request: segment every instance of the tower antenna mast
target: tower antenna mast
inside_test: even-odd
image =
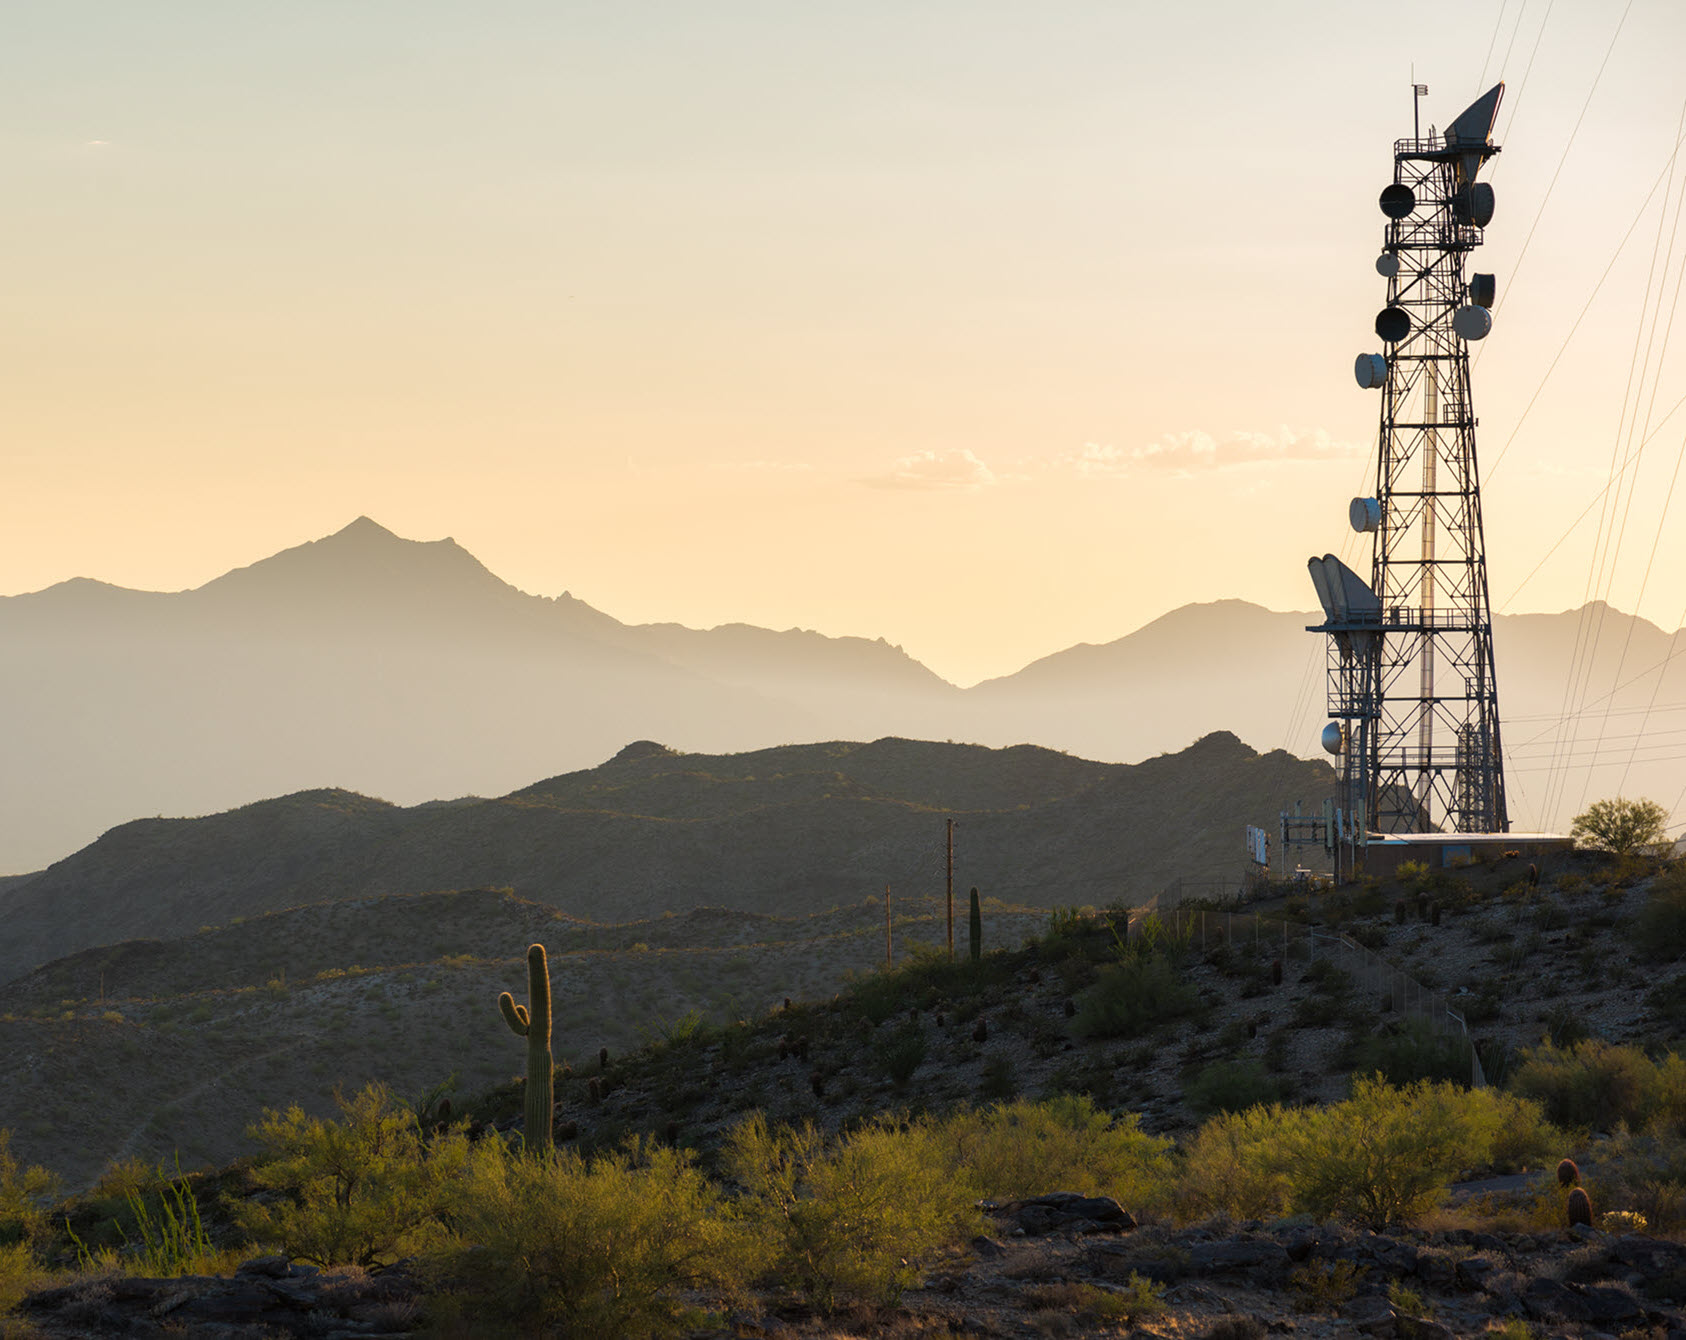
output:
[[[1393,178],[1378,200],[1387,221],[1376,269],[1387,282],[1387,302],[1374,322],[1384,353],[1359,355],[1354,371],[1360,386],[1381,392],[1375,495],[1352,500],[1348,516],[1355,531],[1374,537],[1368,582],[1330,554],[1309,563],[1326,619],[1312,630],[1329,636],[1328,706],[1332,721],[1322,740],[1341,760],[1340,843],[1348,844],[1356,866],[1371,832],[1508,832],[1468,346],[1490,332],[1496,287],[1493,275],[1463,273],[1494,212],[1493,188],[1476,177],[1498,148],[1490,139],[1504,87],[1500,82],[1459,115],[1442,136],[1396,141]],[[1413,83],[1414,114],[1426,86]]]

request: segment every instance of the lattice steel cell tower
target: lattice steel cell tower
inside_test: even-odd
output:
[[[1476,176],[1498,149],[1490,138],[1504,86],[1501,82],[1459,115],[1441,138],[1414,136],[1394,143],[1394,176],[1378,202],[1388,221],[1376,270],[1387,280],[1387,302],[1374,324],[1384,352],[1359,355],[1355,371],[1360,386],[1381,391],[1375,496],[1352,500],[1349,519],[1355,531],[1374,537],[1368,583],[1330,554],[1309,565],[1327,618],[1312,631],[1329,634],[1329,712],[1335,719],[1324,731],[1324,747],[1342,756],[1342,841],[1362,846],[1368,832],[1500,832],[1508,830],[1468,350],[1491,330],[1494,276],[1464,273],[1466,257],[1481,243],[1494,209],[1493,189]]]

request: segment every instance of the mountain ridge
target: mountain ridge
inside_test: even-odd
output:
[[[1231,598],[1180,607],[1115,640],[1054,651],[1012,674],[960,689],[887,641],[729,623],[701,630],[670,623],[629,625],[575,597],[532,595],[505,583],[453,540],[408,541],[367,518],[183,592],[133,592],[84,577],[0,601],[0,700],[13,705],[9,757],[0,774],[0,870],[36,871],[138,814],[212,813],[242,802],[334,784],[408,805],[443,796],[504,795],[539,778],[593,766],[631,739],[658,737],[693,753],[737,753],[795,742],[900,737],[1004,746],[1026,742],[1111,762],[1139,761],[1219,729],[1264,748],[1298,744],[1301,755],[1317,754],[1323,648],[1304,628],[1316,618]],[[1548,827],[1547,817],[1527,812],[1528,772],[1563,766],[1538,738],[1562,713],[1568,668],[1587,628],[1601,628],[1591,685],[1630,680],[1608,702],[1635,715],[1686,701],[1686,656],[1657,671],[1677,636],[1603,606],[1557,614],[1498,616],[1494,636],[1505,715],[1530,724],[1506,735],[1520,827]],[[1683,788],[1678,760],[1660,748],[1642,750],[1629,778],[1626,747],[1590,753],[1582,741],[1567,795],[1625,788],[1670,799]]]
[[[1266,822],[1280,792],[1328,794],[1334,777],[1327,764],[1259,753],[1223,733],[1139,765],[1099,763],[1029,746],[1001,749],[900,739],[790,746],[728,755],[640,752],[490,799],[406,807],[332,788],[295,793],[195,819],[139,819],[126,824],[3,893],[10,935],[0,949],[0,982],[92,945],[145,936],[176,935],[297,904],[467,888],[506,887],[582,920],[620,921],[715,904],[765,914],[800,915],[879,893],[885,884],[930,891],[948,818],[959,828],[957,878],[1018,902],[1043,906],[1149,898],[1170,881],[1187,876],[1239,883],[1241,825]]]

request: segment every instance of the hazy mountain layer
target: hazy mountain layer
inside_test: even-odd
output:
[[[200,814],[279,794],[332,785],[410,805],[437,796],[500,795],[536,776],[591,766],[636,737],[707,753],[760,749],[793,741],[903,736],[1005,745],[1028,742],[1123,762],[1181,748],[1210,730],[1228,730],[1255,745],[1312,755],[1322,719],[1323,647],[1303,629],[1314,618],[1229,600],[1183,607],[1108,645],[1074,647],[969,690],[954,687],[885,642],[729,625],[704,631],[667,624],[628,626],[565,593],[553,599],[525,594],[503,582],[452,541],[408,542],[363,517],[343,530],[180,593],[135,592],[83,579],[0,601],[0,700],[8,705],[6,760],[0,771],[0,871],[35,870],[138,814]],[[1622,791],[1672,802],[1686,787],[1686,769],[1667,729],[1686,705],[1686,655],[1655,669],[1686,643],[1616,611],[1595,607],[1565,614],[1500,617],[1494,629],[1516,822],[1538,827],[1552,765],[1569,770],[1551,786],[1557,814],[1574,814],[1583,799]],[[1593,703],[1579,746],[1552,752],[1570,668],[1580,643],[1597,646],[1584,697]]]
[[[510,886],[522,897],[592,921],[621,921],[710,905],[794,917],[880,895],[886,883],[903,896],[941,890],[946,818],[956,818],[956,883],[1011,902],[1044,907],[1146,900],[1174,880],[1240,882],[1243,825],[1270,823],[1284,795],[1317,804],[1333,788],[1330,768],[1279,752],[1261,756],[1231,736],[1218,733],[1181,752],[1134,765],[1096,763],[1029,746],[1003,749],[901,740],[797,746],[726,756],[678,754],[646,741],[598,768],[550,779],[498,799],[400,807],[345,791],[305,791],[205,818],[139,820],[115,828],[89,847],[0,893],[8,933],[0,949],[0,983],[64,954],[138,937],[170,937],[299,904],[483,886]]]

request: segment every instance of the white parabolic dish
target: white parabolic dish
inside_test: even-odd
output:
[[[1492,315],[1489,309],[1475,305],[1468,305],[1460,308],[1454,313],[1452,323],[1455,333],[1467,341],[1479,340],[1485,338],[1492,328]]]

